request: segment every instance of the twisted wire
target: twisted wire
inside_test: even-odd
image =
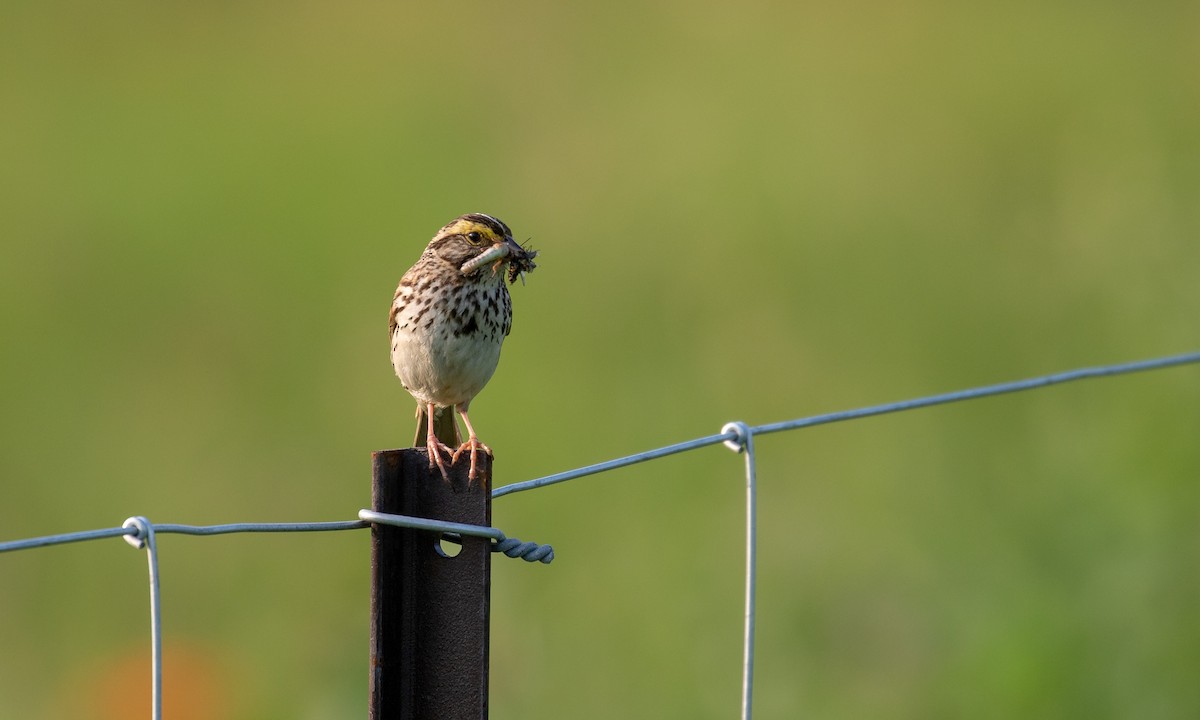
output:
[[[542,545],[532,542],[523,542],[515,538],[505,538],[494,543],[493,550],[501,553],[511,558],[519,558],[528,562],[540,562],[547,565],[554,560],[554,549],[549,545]]]

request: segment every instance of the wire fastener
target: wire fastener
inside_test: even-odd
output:
[[[750,427],[745,423],[741,421],[734,421],[725,424],[721,430],[721,435],[724,436],[732,434],[734,437],[724,440],[723,444],[730,449],[740,454],[744,452],[750,440],[752,432]]]
[[[549,545],[541,545],[530,542],[522,542],[514,538],[509,538],[498,528],[435,520],[410,516],[383,513],[362,508],[358,514],[360,520],[372,523],[437,532],[490,538],[493,542],[493,550],[514,558],[518,557],[529,562],[551,563],[554,558],[553,548]]]

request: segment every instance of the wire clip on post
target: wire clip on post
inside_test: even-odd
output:
[[[461,536],[484,537],[493,540],[491,551],[503,553],[508,557],[547,564],[554,560],[554,552],[552,546],[523,541],[507,537],[499,528],[441,521],[424,518],[378,512],[364,509],[358,512],[359,519],[368,523],[439,532],[448,541],[461,544]]]

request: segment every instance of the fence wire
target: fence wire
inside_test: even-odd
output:
[[[493,498],[544,487],[720,443],[745,456],[746,529],[741,720],[751,719],[755,624],[756,560],[756,471],[754,436],[1036,389],[1084,379],[1101,378],[1200,363],[1200,351],[1133,362],[1075,369],[1048,375],[832,413],[755,426],[730,421],[718,433],[539,478],[493,488]],[[496,528],[382,513],[360,509],[357,520],[314,522],[268,523],[237,523],[213,525],[154,524],[142,516],[131,517],[121,526],[0,542],[0,553],[122,536],[132,546],[147,550],[149,579],[152,670],[152,719],[162,719],[161,615],[156,534],[172,533],[202,536],[236,533],[309,532],[354,530],[382,524],[439,532],[448,536],[473,535],[493,539],[493,550],[531,562],[550,563],[554,558],[552,547],[510,538]]]

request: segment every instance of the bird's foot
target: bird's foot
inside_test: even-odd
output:
[[[427,440],[427,454],[429,458],[429,467],[431,470],[436,466],[439,470],[443,478],[446,482],[450,481],[445,465],[442,458],[443,453],[451,458],[451,465],[458,456],[453,449],[438,440],[434,435],[430,434]]]
[[[490,456],[493,456],[492,450],[486,445],[479,441],[478,437],[472,434],[467,441],[462,444],[453,454],[451,460],[452,464],[456,462],[461,454],[468,450],[470,451],[470,468],[468,477],[469,481],[475,480],[477,476],[477,453],[480,449]]]

